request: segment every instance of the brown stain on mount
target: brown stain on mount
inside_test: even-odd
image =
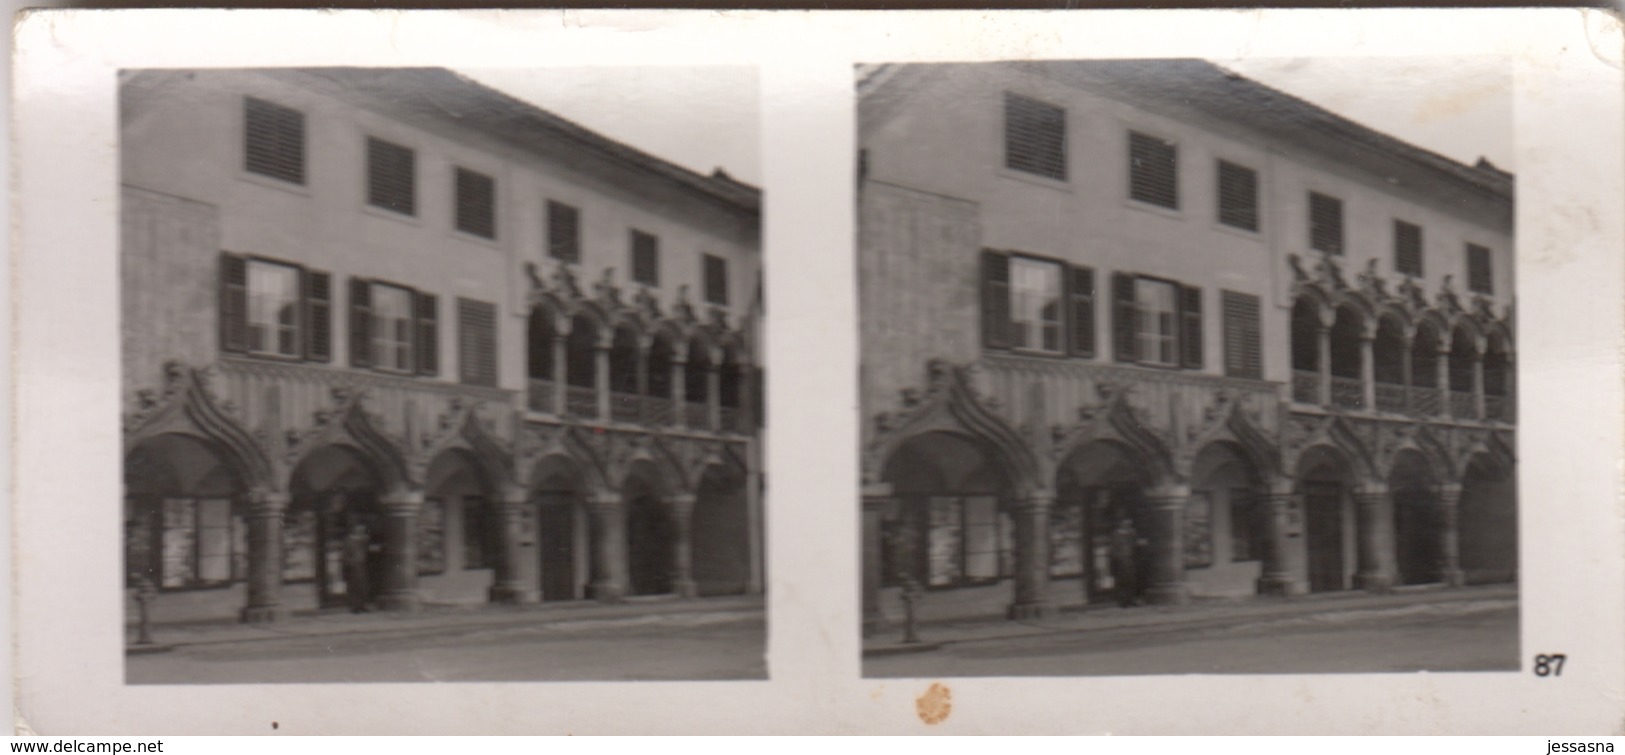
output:
[[[950,689],[940,683],[933,683],[916,701],[917,714],[923,722],[929,725],[934,725],[940,723],[948,717],[952,709]]]

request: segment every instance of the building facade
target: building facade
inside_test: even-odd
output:
[[[859,274],[862,329],[864,614],[866,631],[898,618],[900,589],[917,584],[928,601],[987,601],[1020,619],[1106,598],[1132,570],[1134,597],[1144,602],[1514,580],[1516,573],[1512,176],[1487,163],[1460,165],[1202,61],[1166,60],[872,66],[859,68]],[[1113,532],[1134,536],[1133,569],[1113,565]]]
[[[719,172],[704,176],[628,147],[452,72],[436,69],[265,69],[125,72],[121,81],[121,179],[126,572],[131,594],[144,584],[157,591],[155,614],[169,620],[234,616],[257,623],[345,602],[358,590],[386,610],[416,610],[426,603],[514,602],[753,593],[761,590],[759,191]],[[365,580],[345,572],[345,538],[358,530],[366,536]]]

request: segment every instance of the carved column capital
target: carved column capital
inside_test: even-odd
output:
[[[1050,491],[1037,491],[1028,494],[1015,501],[1012,507],[1016,513],[1024,514],[1046,512],[1052,508],[1055,500],[1055,494]]]
[[[379,502],[387,516],[416,516],[420,511],[424,502],[424,493],[420,490],[407,490],[393,493],[384,498]]]
[[[252,517],[261,517],[280,516],[289,505],[291,497],[287,492],[262,489],[256,489],[249,492],[247,496],[247,516]]]

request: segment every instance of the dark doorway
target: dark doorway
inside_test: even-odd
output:
[[[576,566],[576,506],[568,496],[545,495],[538,512],[537,532],[541,563],[541,583],[542,601],[575,600],[578,596],[578,580]]]
[[[1441,533],[1441,523],[1434,495],[1426,486],[1409,485],[1395,489],[1392,495],[1395,512],[1396,546],[1399,574],[1401,584],[1419,584],[1439,581],[1440,573],[1439,545]]]
[[[1310,592],[1340,591],[1346,589],[1343,523],[1343,489],[1338,482],[1305,481],[1303,486],[1306,515]]]
[[[672,593],[672,536],[670,519],[657,498],[645,495],[630,498],[628,502],[627,527],[630,588],[634,596]]]

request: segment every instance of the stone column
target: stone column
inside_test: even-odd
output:
[[[672,558],[673,572],[672,587],[675,594],[684,599],[698,596],[697,584],[693,578],[693,566],[692,517],[696,499],[694,493],[675,494],[666,499],[673,526]]]
[[[1356,588],[1376,592],[1388,591],[1394,584],[1396,572],[1392,498],[1385,485],[1375,484],[1358,490],[1354,495],[1357,507],[1358,524],[1357,531],[1358,570],[1354,579]]]
[[[671,379],[673,411],[673,427],[684,428],[687,424],[686,405],[687,401],[686,372],[686,360],[674,360],[671,367],[672,375]]]
[[[1317,363],[1320,381],[1319,392],[1319,404],[1323,406],[1330,406],[1332,402],[1331,371],[1331,349],[1330,326],[1322,322],[1317,330],[1318,359]]]
[[[1362,399],[1363,407],[1367,412],[1376,410],[1375,389],[1374,346],[1375,333],[1362,333],[1360,339]]]
[[[1049,519],[1055,496],[1049,491],[1036,491],[1014,505],[1015,543],[1015,598],[1008,610],[1008,617],[1015,620],[1038,618],[1054,613],[1048,595],[1050,571]]]
[[[597,418],[607,423],[611,418],[610,345],[602,343],[594,347],[595,373],[595,391]]]
[[[719,380],[720,367],[714,360],[705,372],[706,385],[707,429],[714,431],[721,431],[720,378]]]
[[[501,534],[501,551],[497,560],[495,579],[489,594],[491,602],[513,604],[536,602],[539,598],[539,591],[528,589],[523,580],[523,565],[522,528],[525,509],[529,504],[528,490],[518,486],[511,486],[504,490],[496,508]]]
[[[552,410],[555,415],[566,415],[567,399],[567,366],[568,352],[566,338],[556,332],[552,341],[553,360],[552,365],[552,376],[554,393]]]
[[[1437,351],[1436,366],[1436,382],[1441,394],[1441,405],[1440,416],[1452,416],[1452,391],[1450,379],[1450,357],[1448,348],[1442,347]]]
[[[1402,374],[1402,380],[1405,387],[1404,396],[1404,409],[1407,414],[1414,414],[1415,408],[1410,389],[1413,384],[1412,370],[1413,372],[1412,355],[1409,341],[1407,340],[1401,354]]]
[[[1290,595],[1304,592],[1291,572],[1288,556],[1290,525],[1289,521],[1290,505],[1293,495],[1290,481],[1280,480],[1271,484],[1260,500],[1267,537],[1261,572],[1257,587],[1259,593],[1267,595]]]
[[[247,527],[247,602],[240,615],[241,622],[254,624],[273,623],[286,618],[288,610],[280,604],[284,538],[283,532],[284,514],[290,499],[285,492],[256,489],[248,494],[246,523]]]
[[[650,417],[650,405],[648,399],[649,390],[648,361],[648,354],[652,342],[647,338],[640,338],[638,345],[638,350],[636,354],[636,396],[637,418],[639,422],[647,422]]]
[[[1485,416],[1485,399],[1483,365],[1483,353],[1474,353],[1472,360],[1473,380],[1472,388],[1474,403],[1474,419],[1482,420]]]
[[[1459,483],[1437,485],[1435,492],[1438,507],[1439,541],[1439,567],[1438,580],[1446,585],[1452,587],[1465,585],[1465,576],[1459,565],[1459,502],[1462,489]]]
[[[587,503],[592,525],[594,571],[591,587],[592,597],[603,602],[620,602],[627,593],[629,568],[625,527],[625,513],[621,496],[617,493],[604,493],[593,498]]]
[[[383,610],[405,612],[421,611],[422,599],[418,591],[417,536],[417,521],[423,502],[423,493],[419,491],[399,491],[380,501],[385,514],[383,522],[384,538],[384,569],[379,605]]]
[[[1190,493],[1186,485],[1166,485],[1147,491],[1147,502],[1151,508],[1152,520],[1148,582],[1144,597],[1149,604],[1183,604],[1189,601],[1189,591],[1185,579],[1185,512]]]
[[[880,597],[884,576],[882,572],[884,540],[883,521],[884,511],[891,501],[893,490],[891,484],[882,483],[863,486],[861,510],[862,574],[862,632],[864,637],[871,636],[880,629],[884,621],[880,604]]]

